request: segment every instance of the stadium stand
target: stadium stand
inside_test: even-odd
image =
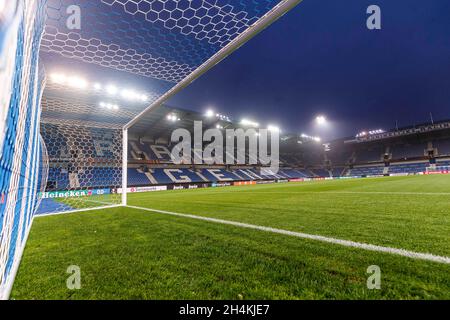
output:
[[[414,173],[425,172],[427,167],[430,165],[429,162],[420,162],[418,163],[394,163],[389,166],[389,173],[395,174],[408,173]]]
[[[392,158],[392,160],[404,160],[423,157],[426,152],[427,147],[425,143],[419,144],[421,143],[408,144],[410,143],[406,144],[402,144],[396,145],[391,148]]]
[[[230,170],[214,168],[206,168],[195,170],[183,168],[161,168],[149,169],[145,172],[139,169],[132,169],[128,168],[128,182],[129,186],[160,185],[169,184],[196,183],[211,182],[241,181],[254,180],[269,180],[292,179],[308,178],[312,176],[293,169],[282,169],[276,174],[271,174],[259,169],[236,169]]]
[[[446,160],[442,159],[440,160],[439,160],[435,163],[439,166],[450,166],[450,160]]]
[[[335,167],[331,170],[332,173],[332,177],[339,177],[347,175],[345,173],[346,167]]]
[[[343,140],[334,141],[329,143],[326,152],[326,159],[329,161],[330,165],[337,167],[338,166],[345,166],[349,164],[355,156],[353,148],[346,145]]]
[[[321,177],[330,177],[330,172],[328,170],[321,168],[314,168],[316,169],[311,169],[311,173],[312,172],[314,176]]]
[[[347,175],[350,176],[375,176],[382,175],[384,172],[384,168],[386,168],[382,165],[379,165],[375,166],[365,166],[355,167],[349,170]]]
[[[437,140],[433,142],[433,147],[436,148],[438,156],[450,156],[450,140]]]
[[[134,186],[143,186],[153,184],[145,174],[144,172],[138,169],[130,168],[129,167],[127,171],[128,173],[128,185],[133,187]]]
[[[382,145],[374,145],[376,146],[371,145],[373,146],[368,146],[364,148],[359,149],[359,147],[354,153],[355,155],[353,159],[353,163],[363,163],[378,162],[382,161],[383,156],[385,152],[385,147]]]
[[[128,179],[128,186],[142,186],[189,183],[207,183],[233,181],[246,181],[340,177],[345,176],[373,176],[391,174],[414,174],[426,171],[433,159],[439,165],[447,165],[438,157],[426,157],[427,150],[431,146],[444,150],[450,144],[450,136],[446,139],[435,140],[433,144],[424,142],[414,143],[400,139],[393,141],[382,140],[378,142],[371,141],[353,144],[345,144],[342,139],[328,144],[326,151],[318,144],[286,145],[282,146],[285,152],[281,155],[284,166],[275,174],[258,166],[248,166],[241,168],[231,168],[224,166],[209,167],[204,165],[199,167],[189,163],[175,165],[170,156],[172,145],[163,137],[148,137],[141,139],[131,138],[129,142],[128,155],[129,160]],[[115,131],[95,128],[91,129],[72,127],[70,135],[57,125],[44,124],[42,129],[50,160],[47,190],[61,190],[75,188],[102,188],[113,187],[121,177],[118,171],[120,164],[117,159],[120,152],[114,144],[117,139]],[[423,141],[431,141],[425,132]],[[75,155],[70,151],[74,148],[80,151]],[[403,161],[406,159],[421,159],[417,161]],[[83,136],[83,140],[79,142],[77,136]],[[388,156],[382,157],[385,152]]]

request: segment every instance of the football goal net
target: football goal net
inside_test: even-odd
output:
[[[92,1],[76,0],[68,2],[61,0],[9,0],[0,5],[0,79],[4,87],[0,95],[0,298],[8,298],[33,219],[36,215],[56,214],[127,205],[128,151],[128,131],[140,122],[142,129],[147,130],[145,120],[152,110],[184,88],[273,22],[298,4],[302,0],[258,1],[177,1],[155,0]]]

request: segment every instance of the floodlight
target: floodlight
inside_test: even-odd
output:
[[[326,117],[322,115],[320,115],[316,117],[316,123],[319,125],[325,125],[327,121]]]
[[[272,125],[269,125],[267,129],[272,132],[281,132],[280,128],[276,126]]]
[[[118,88],[113,85],[108,85],[110,86],[107,86],[106,90],[108,94],[112,95],[116,95],[118,91]]]
[[[87,81],[83,79],[76,76],[73,76],[67,79],[67,85],[74,88],[83,89],[87,87]]]
[[[57,73],[55,73],[51,75],[51,78],[53,82],[60,84],[64,84],[66,81],[66,76],[63,74]]]
[[[259,127],[259,123],[246,119],[242,119],[241,121],[241,125],[255,127]]]
[[[209,110],[206,111],[205,116],[209,118],[213,117],[214,116],[214,112],[213,111],[209,109]]]
[[[172,114],[168,114],[167,117],[168,120],[174,122],[182,120],[176,116],[178,115]]]
[[[132,91],[125,89],[123,89],[120,94],[121,94],[121,97],[127,99],[131,99],[129,100],[133,99],[134,93]]]
[[[101,90],[102,89],[102,85],[99,83],[95,83],[94,85],[94,89],[97,90]]]
[[[116,104],[101,102],[99,104],[100,107],[105,108],[111,110],[119,110],[119,106]]]

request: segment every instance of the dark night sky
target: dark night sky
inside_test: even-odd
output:
[[[363,129],[394,128],[396,119],[403,126],[429,121],[431,111],[436,121],[450,118],[450,1],[446,0],[319,0],[305,0],[294,9],[168,102],[172,105],[204,112],[208,107],[237,119],[246,117],[266,125],[270,123],[278,125],[286,132],[318,134],[326,138],[341,137],[355,134]],[[370,31],[366,28],[366,8],[372,4],[380,5],[382,12],[382,30]],[[317,129],[313,123],[314,116],[324,113],[331,121],[328,129]]]

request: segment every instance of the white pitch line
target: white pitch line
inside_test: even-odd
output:
[[[304,191],[294,192],[290,191],[286,192],[282,192],[258,191],[252,190],[252,193],[259,194],[257,193],[266,194],[380,194],[385,195],[383,194],[390,195],[428,195],[435,196],[450,195],[450,193],[441,193],[419,192],[397,192],[375,191]],[[239,191],[244,193],[249,191]]]
[[[433,255],[433,254],[410,251],[402,249],[381,246],[328,237],[317,235],[291,231],[269,227],[255,225],[233,221],[219,219],[167,211],[134,206],[126,205],[130,208],[169,215],[199,220],[251,229],[280,234],[301,238],[313,240],[335,244],[343,246],[378,252],[387,253],[406,257],[414,259],[423,260],[446,264],[450,264],[450,257]]]

